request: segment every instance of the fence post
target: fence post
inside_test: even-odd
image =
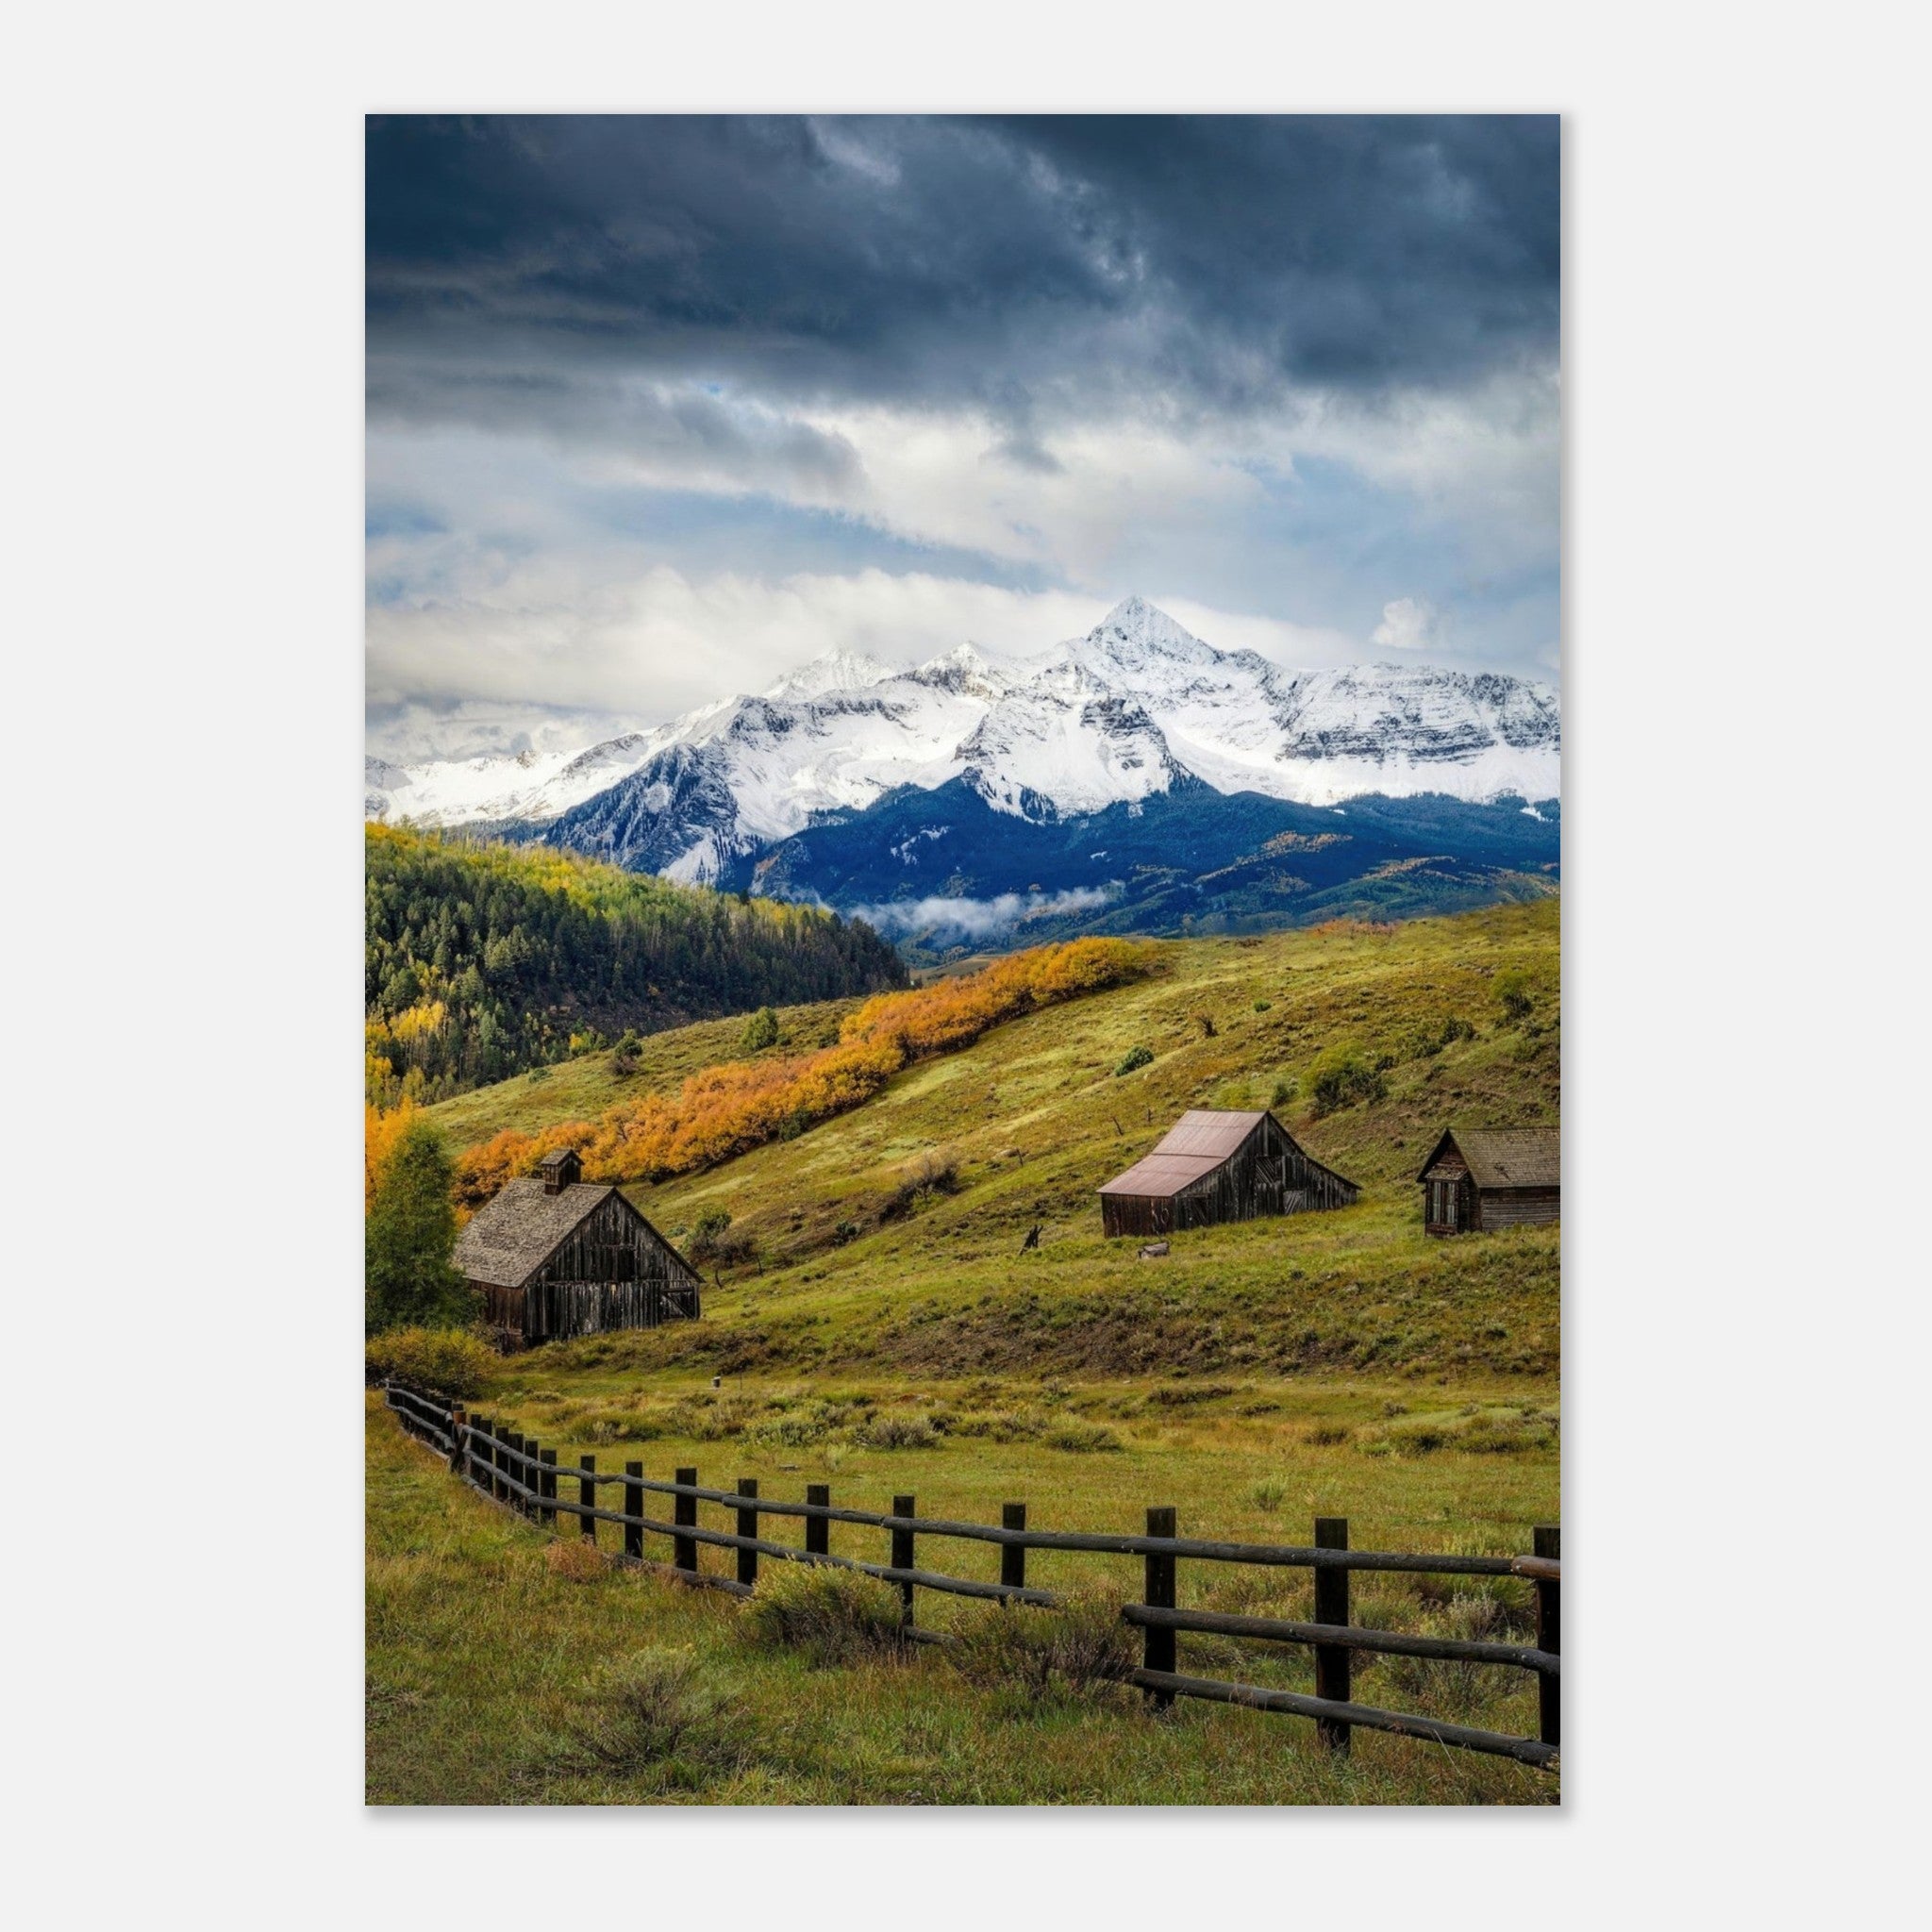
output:
[[[466,1415],[462,1407],[458,1405],[453,1407],[451,1415],[451,1444],[449,1459],[449,1468],[451,1474],[465,1475],[464,1437]]]
[[[1003,1586],[1016,1589],[1025,1587],[1025,1546],[1008,1544],[1001,1547],[1001,1582]],[[1002,1508],[1002,1526],[1008,1530],[1024,1531],[1026,1526],[1026,1505],[1023,1502],[1003,1504]]]
[[[1145,1556],[1144,1598],[1149,1608],[1174,1608],[1176,1567],[1174,1555],[1150,1553]],[[1176,1666],[1176,1633],[1173,1628],[1151,1625],[1144,1626],[1143,1665],[1147,1671],[1173,1674]],[[1173,1507],[1149,1507],[1146,1512],[1146,1535],[1150,1538],[1173,1539],[1176,1534],[1176,1512]],[[1150,1692],[1155,1709],[1165,1710],[1174,1703],[1173,1693],[1158,1690]]]
[[[495,1500],[506,1503],[508,1499],[508,1492],[505,1483],[508,1462],[506,1453],[508,1436],[507,1425],[493,1421],[491,1425],[492,1443],[491,1452],[491,1494]]]
[[[540,1513],[541,1522],[547,1526],[554,1528],[557,1513],[553,1506],[558,1493],[556,1469],[558,1458],[557,1452],[553,1447],[540,1450],[539,1490],[543,1501]]]
[[[674,1538],[674,1562],[678,1569],[694,1574],[697,1569],[697,1544],[694,1539],[678,1536]],[[692,1526],[696,1524],[697,1499],[693,1496],[679,1494],[674,1497],[674,1522],[680,1526]],[[676,1484],[695,1488],[699,1475],[695,1468],[675,1469],[674,1479]]]
[[[643,1531],[641,1520],[644,1512],[643,1466],[641,1461],[631,1460],[625,1463],[626,1481],[625,1486],[623,1510],[627,1520],[624,1525],[624,1550],[626,1557],[641,1559],[643,1555]]]
[[[1559,1582],[1540,1580],[1535,1585],[1537,1648],[1552,1655],[1559,1655]],[[1555,1746],[1559,1745],[1560,1680],[1557,1677],[1539,1673],[1540,1737],[1542,1742]],[[1533,1530],[1533,1550],[1536,1557],[1559,1559],[1559,1525],[1539,1525]]]
[[[829,1521],[823,1517],[809,1516],[805,1519],[805,1548],[808,1555],[827,1555],[829,1551]],[[830,1485],[820,1483],[807,1485],[806,1497],[808,1505],[817,1507],[830,1507]]]
[[[909,1571],[915,1567],[915,1533],[908,1528],[894,1527],[891,1532],[891,1568]],[[908,1627],[914,1623],[914,1585],[908,1580],[900,1582],[898,1587],[902,1597],[902,1624]],[[917,1514],[915,1499],[912,1495],[897,1495],[893,1497],[891,1513],[895,1517],[910,1518]]]
[[[758,1578],[758,1551],[741,1548],[737,1552],[737,1581],[748,1587],[755,1586]],[[748,1508],[741,1505],[737,1512],[737,1534],[741,1537],[758,1537],[758,1513],[755,1507]],[[758,1481],[752,1478],[739,1478],[737,1485],[739,1496],[756,1501],[758,1491]]]
[[[530,1465],[519,1459],[512,1459],[511,1474],[514,1481],[534,1493],[540,1486]],[[538,1512],[533,1493],[531,1497],[518,1496],[514,1499],[519,1511],[528,1517],[534,1518]],[[534,1449],[534,1441],[527,1441],[520,1431],[512,1434],[511,1445],[520,1457],[528,1454]]]
[[[595,1459],[592,1456],[581,1455],[579,1458],[577,1487],[579,1504],[587,1510],[596,1507]],[[595,1543],[597,1529],[596,1520],[590,1513],[578,1516],[578,1531],[581,1538]]]
[[[1340,1566],[1318,1566],[1314,1573],[1314,1622],[1342,1627],[1350,1623],[1350,1571]],[[1337,1702],[1350,1701],[1351,1654],[1347,1647],[1317,1644],[1314,1648],[1316,1696]],[[1349,1545],[1347,1518],[1317,1517],[1314,1524],[1314,1543],[1319,1548],[1346,1550]],[[1325,1718],[1318,1720],[1318,1732],[1323,1741],[1338,1752],[1346,1753],[1350,1750],[1351,1725]]]

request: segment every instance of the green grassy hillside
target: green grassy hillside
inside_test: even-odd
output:
[[[864,1108],[701,1175],[627,1191],[664,1232],[682,1241],[705,1213],[729,1212],[741,1257],[708,1273],[705,1319],[504,1357],[473,1406],[575,1459],[640,1457],[654,1475],[690,1465],[724,1488],[747,1475],[778,1499],[827,1479],[839,1503],[878,1508],[909,1492],[926,1515],[996,1522],[1001,1502],[1025,1499],[1035,1527],[1136,1531],[1153,1504],[1176,1507],[1183,1534],[1306,1542],[1316,1513],[1348,1516],[1356,1547],[1524,1552],[1534,1524],[1558,1520],[1558,1257],[1555,1227],[1431,1241],[1421,1233],[1415,1172],[1444,1124],[1549,1124],[1558,1120],[1557,906],[1551,901],[1410,924],[1160,944],[1150,977],[1000,1025],[963,1052],[912,1065]],[[379,1802],[1548,1802],[1554,1779],[1367,1732],[1345,1765],[1328,1758],[1306,1723],[1192,1705],[1157,1723],[1131,1697],[1034,1701],[967,1686],[941,1656],[823,1670],[744,1646],[734,1606],[632,1574],[573,1582],[546,1559],[540,1532],[489,1510],[378,1413],[371,1420],[370,1796]],[[1267,1105],[1284,1088],[1276,1112],[1309,1150],[1363,1186],[1355,1208],[1186,1233],[1159,1261],[1101,1237],[1096,1185],[1141,1155],[1184,1107]],[[590,1771],[563,1746],[612,1659],[650,1643],[676,1645],[746,1726],[731,1752]],[[625,1082],[598,1056],[432,1109],[458,1146],[508,1124],[535,1129],[736,1054],[738,1022],[660,1035]],[[1520,1732],[1535,1724],[1524,1676],[1381,1661],[1357,1680],[1363,1699]],[[1442,1634],[1527,1632],[1525,1591],[1432,1593],[1411,1579],[1357,1578],[1357,1622]],[[1307,1577],[1181,1564],[1183,1604],[1307,1618]],[[1184,1637],[1181,1669],[1311,1689],[1306,1652]],[[1036,1552],[1029,1581],[1131,1597],[1138,1563]],[[1352,1043],[1376,1094],[1321,1108],[1312,1077],[1324,1058]],[[992,1575],[993,1553],[969,1545],[921,1551],[958,1574]],[[839,1524],[833,1550],[879,1560],[878,1533]],[[920,1621],[963,1629],[972,1613],[923,1591]],[[829,1006],[783,1016],[800,1044],[837,1022]],[[1137,1045],[1153,1060],[1120,1078],[1112,1070]],[[504,1641],[541,1622],[541,1646]]]
[[[627,1191],[668,1237],[682,1241],[704,1213],[728,1212],[743,1257],[716,1275],[703,1324],[585,1345],[624,1355],[627,1365],[815,1370],[874,1364],[930,1374],[1039,1368],[1077,1374],[1295,1373],[1318,1367],[1545,1374],[1556,1368],[1557,1234],[1550,1228],[1447,1243],[1422,1235],[1414,1172],[1445,1124],[1554,1124],[1558,1110],[1557,904],[1547,901],[1428,923],[1161,944],[1150,978],[1000,1026],[967,1051],[912,1067],[865,1108],[705,1174]],[[1270,1105],[1311,1152],[1364,1187],[1357,1208],[1178,1236],[1166,1261],[1140,1262],[1135,1242],[1103,1240],[1094,1189],[1146,1151],[1186,1107]],[[432,1109],[459,1145],[508,1124],[532,1128],[607,1105],[618,1082],[603,1057]],[[634,1082],[675,1081],[708,1052],[735,1050],[729,1024],[661,1035]],[[1386,1091],[1323,1112],[1309,1091],[1322,1057],[1352,1043]],[[956,1191],[907,1195],[925,1165],[951,1166]],[[820,1038],[835,1008],[785,1016],[800,1039]],[[1112,1071],[1135,1046],[1153,1053],[1153,1062],[1120,1078]]]

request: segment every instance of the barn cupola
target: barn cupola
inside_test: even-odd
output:
[[[575,1150],[565,1149],[545,1156],[539,1165],[546,1194],[557,1194],[581,1179],[581,1161]]]

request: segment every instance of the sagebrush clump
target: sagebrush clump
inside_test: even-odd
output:
[[[884,1414],[874,1416],[853,1430],[852,1441],[862,1446],[882,1449],[925,1449],[940,1446],[941,1438],[928,1417]]]
[[[1315,1062],[1308,1072],[1308,1088],[1318,1115],[1329,1113],[1353,1103],[1380,1100],[1386,1096],[1387,1087],[1381,1070],[1357,1043],[1347,1042],[1330,1049]]]
[[[499,1364],[500,1358],[482,1338],[466,1329],[410,1327],[396,1329],[370,1338],[365,1346],[365,1374],[370,1382],[392,1378],[458,1397],[475,1396]]]
[[[722,1689],[706,1682],[696,1658],[689,1651],[654,1649],[619,1660],[591,1680],[577,1715],[565,1725],[576,1757],[591,1767],[621,1774],[637,1774],[680,1757],[700,1768],[726,1769],[742,1755],[742,1740]]]
[[[1076,1593],[1053,1609],[1023,1605],[994,1605],[967,1624],[946,1653],[950,1662],[968,1681],[985,1688],[1010,1688],[1039,1702],[1064,1702],[1127,1681],[1137,1665],[1139,1645],[1136,1633],[1122,1621],[1119,1605],[1098,1595]]]
[[[740,1630],[746,1641],[768,1648],[784,1647],[802,1651],[812,1662],[823,1665],[905,1656],[912,1646],[903,1624],[900,1595],[887,1583],[851,1569],[781,1561],[765,1570],[740,1613]]]

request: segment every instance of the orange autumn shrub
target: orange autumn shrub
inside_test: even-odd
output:
[[[532,1136],[506,1128],[489,1141],[464,1150],[456,1158],[454,1191],[459,1208],[474,1208],[491,1198],[509,1179],[535,1174],[539,1162],[549,1154],[568,1147],[584,1158],[598,1131],[591,1123],[578,1121],[558,1124]]]
[[[588,1178],[596,1180],[659,1179],[699,1171],[860,1105],[911,1061],[969,1045],[993,1025],[1035,1008],[1122,982],[1144,970],[1149,948],[1120,940],[1086,939],[1010,956],[974,974],[870,999],[844,1021],[838,1044],[802,1055],[724,1063],[691,1075],[674,1094],[650,1093],[607,1111],[595,1124],[573,1121],[529,1136],[508,1128],[457,1160],[458,1199],[471,1205],[489,1198],[509,1178],[532,1173],[543,1155],[567,1145],[580,1153]]]

